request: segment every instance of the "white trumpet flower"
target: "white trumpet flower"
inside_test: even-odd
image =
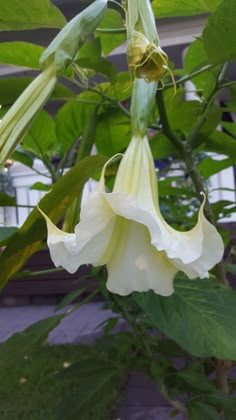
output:
[[[120,164],[112,193],[106,192],[104,180],[105,166],[97,189],[89,195],[81,210],[81,219],[75,229],[75,233],[66,233],[58,229],[43,212],[47,222],[48,232],[48,244],[52,260],[56,266],[61,266],[71,273],[75,272],[81,264],[91,264],[97,266],[106,264],[108,272],[107,288],[112,292],[121,295],[127,295],[134,291],[142,292],[151,289],[156,293],[165,296],[172,294],[174,276],[179,271],[183,271],[189,278],[208,277],[208,271],[221,260],[223,253],[223,241],[215,228],[206,219],[203,212],[205,197],[199,211],[198,222],[194,228],[186,232],[179,232],[168,225],[162,216],[159,207],[158,200],[156,174],[147,136],[142,137],[134,136]]]

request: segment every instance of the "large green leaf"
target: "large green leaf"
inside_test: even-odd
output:
[[[222,127],[230,134],[234,137],[236,138],[236,123],[234,122],[226,122],[222,121],[221,124]]]
[[[205,178],[207,178],[229,167],[233,165],[233,160],[229,158],[221,159],[223,160],[215,160],[209,157],[201,161],[198,166],[198,169],[201,175]]]
[[[33,44],[24,42],[8,42],[4,43],[0,43],[0,63],[31,68],[39,68],[39,61],[40,57],[44,50],[44,48],[38,45]]]
[[[108,34],[97,32],[96,35],[100,38],[103,52],[106,57],[113,49],[114,49],[121,44],[125,42],[126,38],[126,34],[124,32],[123,34],[107,33]],[[106,29],[117,29],[124,28],[125,30],[125,24],[120,15],[117,11],[110,9],[108,9],[105,14],[103,19],[100,25],[99,24],[99,28]]]
[[[83,360],[63,372],[63,376],[74,375],[80,379],[79,387],[76,393],[66,399],[62,407],[60,407],[60,412],[57,418],[59,420],[65,419],[69,420],[73,420],[77,418],[96,418],[96,411],[99,411],[100,404],[105,405],[104,402],[109,400],[111,398],[113,399],[116,395],[117,390],[122,382],[123,370],[120,366],[110,362],[101,360]],[[93,417],[87,415],[92,409]]]
[[[170,17],[183,16],[191,16],[201,14],[209,13],[214,11],[218,7],[222,0],[168,0],[168,2],[165,0],[153,0],[152,4],[155,16],[158,18]]]
[[[208,420],[220,420],[220,415],[216,409],[210,405],[200,402],[192,402],[194,403],[189,404],[188,408],[189,412],[189,420],[197,420],[201,419]]]
[[[111,112],[107,111],[100,119],[97,125],[96,136],[96,145],[99,152],[107,155],[108,156],[112,156],[117,153],[120,152],[126,148],[131,138],[131,130],[130,121],[128,117],[121,111],[115,111]]]
[[[205,398],[206,402],[213,405],[219,409],[228,410],[232,416],[231,418],[235,419],[236,409],[236,399],[234,395],[230,395],[223,392],[219,390],[217,390],[212,393],[208,394],[205,395]],[[228,415],[225,419],[229,419]]]
[[[62,28],[66,22],[65,18],[58,8],[57,8],[48,0],[25,0],[21,1],[13,0],[0,0],[0,31],[5,31],[22,30],[38,28]]]
[[[55,120],[56,126],[56,132],[58,140],[59,145],[58,150],[59,154],[62,155],[71,148],[74,143],[79,137],[82,133],[86,125],[88,119],[94,109],[94,105],[93,104],[78,102],[67,102],[58,112]],[[82,94],[78,96],[78,100],[83,100],[84,97],[86,102],[86,95]],[[96,94],[97,101],[99,99]]]
[[[98,85],[97,84],[97,89],[101,90],[107,95],[116,100],[121,102],[126,100],[127,99],[131,96],[132,85],[132,81],[129,73],[127,72],[122,72],[118,73],[116,78],[116,82],[114,83],[105,82]]]
[[[219,64],[236,59],[235,25],[236,8],[236,4],[235,0],[224,0],[218,9],[210,16],[207,24],[204,30],[203,35],[204,45],[210,61],[214,64]]]
[[[166,107],[170,123],[173,130],[179,130],[187,134],[193,130],[196,124],[197,118],[201,115],[203,106],[201,102],[197,100],[193,100],[189,101],[183,100],[181,91],[179,95],[178,93],[171,101],[166,101]],[[213,106],[210,111],[207,119],[201,130],[202,133],[211,133],[215,129],[219,122],[221,117],[221,110],[218,106]]]
[[[100,38],[95,38],[91,40],[90,40],[83,45],[80,49],[78,53],[77,58],[91,57],[96,58],[100,58],[102,53]]]
[[[12,196],[10,196],[4,192],[0,191],[0,207],[11,206],[16,206],[16,198]]]
[[[22,332],[15,334],[11,337],[4,343],[0,345],[0,370],[6,369],[13,368],[17,361],[18,360],[22,360],[25,356],[29,356],[29,353],[40,345],[44,344],[50,331],[57,326],[62,319],[67,315],[65,314],[62,314],[54,316],[42,320],[32,325],[26,329]]]
[[[179,157],[179,153],[175,147],[166,136],[161,133],[157,133],[157,134],[151,137],[150,140],[150,145],[154,159],[162,159],[168,157]]]
[[[116,69],[114,65],[109,61],[103,58],[93,57],[82,57],[77,59],[76,63],[81,67],[88,69],[93,70],[104,75],[113,82],[116,80]]]
[[[209,62],[208,57],[205,50],[203,40],[200,38],[198,38],[192,42],[189,46],[184,57],[184,66],[185,72],[190,74],[194,71],[198,70],[202,67],[205,66],[210,63]]]
[[[22,164],[31,168],[32,168],[34,161],[34,156],[29,152],[25,150],[20,146],[19,145],[12,155],[12,159],[15,161],[22,163]]]
[[[0,247],[6,244],[8,239],[16,232],[18,228],[16,227],[10,227],[2,226],[4,227],[0,227]]]
[[[29,77],[22,77],[18,78],[0,78],[0,104],[3,106],[12,105],[20,95],[33,80],[33,78]],[[51,96],[52,99],[72,99],[75,95],[72,90],[58,82]]]
[[[143,310],[153,325],[175,341],[188,351],[193,354],[200,357],[214,357],[222,359],[236,360],[236,332],[234,320],[236,316],[236,292],[213,281],[197,279],[193,281],[187,280],[175,280],[175,293],[168,297],[162,297],[151,292],[139,294],[135,292],[134,297],[135,300]]]
[[[41,159],[43,160],[45,154],[52,154],[55,150],[57,141],[56,136],[55,129],[55,125],[53,120],[47,112],[42,111],[37,117],[30,129],[25,136],[22,145],[25,149],[33,153]]]
[[[192,42],[188,48],[184,58],[184,69],[185,73],[190,74],[195,71],[209,64],[209,60],[204,46],[203,39],[199,38]],[[192,81],[196,87],[199,92],[196,94],[201,95],[207,98],[215,87],[217,76],[219,71],[218,67],[214,67],[209,69],[203,73],[193,78]]]
[[[184,383],[188,385],[188,387],[190,387],[196,390],[204,392],[214,392],[216,389],[215,385],[207,378],[208,377],[201,372],[199,372],[195,371],[189,367],[187,367],[182,369],[177,372],[177,377],[182,379]]]
[[[99,170],[105,162],[106,158],[102,156],[91,156],[84,159],[80,162],[55,183],[50,193],[43,197],[39,204],[40,208],[51,218],[54,223],[58,222],[64,214],[66,210],[75,198],[80,195],[85,182]],[[0,287],[3,287],[10,277],[20,269],[31,255],[39,249],[41,242],[46,238],[46,226],[45,222],[36,207],[30,214],[24,224],[10,240],[7,247],[0,256],[0,264],[1,270]]]
[[[229,156],[235,163],[236,161],[236,143],[235,139],[223,132],[219,131],[215,131],[208,137],[203,138],[203,142],[204,150],[208,151],[212,151]]]

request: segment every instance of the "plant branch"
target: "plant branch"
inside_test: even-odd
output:
[[[156,95],[157,104],[159,111],[162,124],[162,128],[163,132],[169,139],[176,148],[183,159],[184,162],[188,171],[188,173],[192,180],[195,190],[198,195],[199,199],[201,199],[201,193],[205,191],[206,199],[204,211],[206,217],[210,223],[216,226],[214,215],[209,201],[206,194],[203,180],[198,171],[189,142],[185,142],[181,141],[177,135],[173,132],[170,126],[164,103],[163,92],[159,90]],[[223,283],[228,284],[222,263],[216,264],[215,271],[218,279],[222,281]]]
[[[180,412],[185,414],[186,416],[187,414],[187,409],[184,404],[183,405],[180,401],[174,400],[170,397],[164,384],[162,384],[159,389],[162,396],[169,402],[172,407],[176,409]]]
[[[190,80],[207,71],[210,70],[216,66],[216,65],[209,64],[196,71],[189,74],[179,79],[175,82],[175,85],[178,86],[186,82],[186,81]],[[164,89],[172,88],[173,87],[173,83],[169,83],[164,86]]]
[[[163,98],[163,91],[157,91],[156,98],[164,133],[178,150],[182,156],[189,174],[192,180],[195,189],[198,195],[205,190],[203,180],[199,173],[195,163],[190,142],[183,143],[171,129],[168,119]],[[218,388],[223,392],[227,393],[229,392],[228,379],[228,374],[230,369],[231,363],[230,361],[220,360],[215,360],[216,378],[216,383]],[[216,277],[225,284],[228,284],[222,262],[221,262],[216,265],[215,270]],[[207,219],[215,226],[215,221],[211,206],[206,194],[206,201],[204,210]],[[222,82],[226,68],[225,65],[218,79],[218,83]],[[222,411],[221,416],[222,420],[224,419],[224,414]],[[212,97],[214,97],[215,91]]]
[[[189,143],[193,148],[197,146],[197,142],[200,131],[203,126],[207,120],[208,115],[211,108],[219,92],[222,88],[222,84],[224,80],[228,65],[226,62],[222,67],[218,77],[215,84],[214,88],[210,94],[203,107],[201,114],[198,119],[196,126],[193,129],[188,138]]]
[[[112,29],[106,28],[98,28],[97,27],[96,32],[100,33],[109,34],[119,34],[126,33],[126,28],[116,28]]]

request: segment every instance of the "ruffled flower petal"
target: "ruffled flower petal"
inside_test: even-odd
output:
[[[141,292],[151,290],[160,295],[167,296],[173,293],[173,280],[175,275],[178,270],[167,258],[164,252],[159,252],[151,245],[149,232],[143,225],[118,217],[116,223],[116,227],[113,233],[113,242],[115,239],[116,247],[110,247],[107,264],[108,275],[107,288],[112,292],[121,295],[127,295],[134,291]]]
[[[73,273],[78,269],[80,265],[85,264],[103,265],[106,261],[102,257],[105,253],[106,249],[109,245],[111,238],[115,222],[115,215],[109,207],[101,194],[95,192],[90,195],[81,212],[81,222],[77,225],[73,234],[64,232],[57,228],[45,214],[39,209],[46,220],[48,232],[48,244],[51,258],[56,266],[63,266],[68,272]]]

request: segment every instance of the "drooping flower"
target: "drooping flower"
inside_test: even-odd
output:
[[[147,38],[139,31],[133,31],[130,39],[128,43],[127,55],[128,59],[128,63],[130,71],[133,72],[135,77],[140,78],[144,78],[146,82],[150,83],[154,81],[156,82],[161,81],[163,76],[166,71],[170,71],[168,67],[168,57],[166,53],[162,50],[160,46],[155,45],[153,42],[149,42]]]
[[[198,277],[203,278],[208,276],[208,272],[215,264],[221,260],[223,252],[223,242],[216,229],[206,219],[203,212],[205,198],[201,205],[196,226],[191,231],[181,232],[175,230],[167,224],[160,212],[158,201],[156,174],[147,136],[134,136],[120,164],[112,193],[106,192],[104,180],[105,166],[97,189],[89,195],[81,210],[81,219],[75,229],[75,233],[66,233],[57,228],[42,211],[47,222],[48,232],[48,244],[52,260],[56,266],[61,266],[71,273],[75,272],[81,264],[89,263],[97,266],[106,264],[108,272],[107,288],[112,292],[122,295],[127,295],[134,291],[145,291],[152,289],[155,293],[165,296],[170,295],[173,291],[173,280],[176,273],[181,270],[190,278]]]
[[[163,75],[167,72],[169,72],[175,89],[175,82],[171,71],[168,65],[168,57],[161,47],[156,27],[155,21],[150,2],[142,0],[127,0],[126,18],[127,34],[127,54],[129,70],[133,73],[135,78],[143,78],[147,82],[162,82]]]

